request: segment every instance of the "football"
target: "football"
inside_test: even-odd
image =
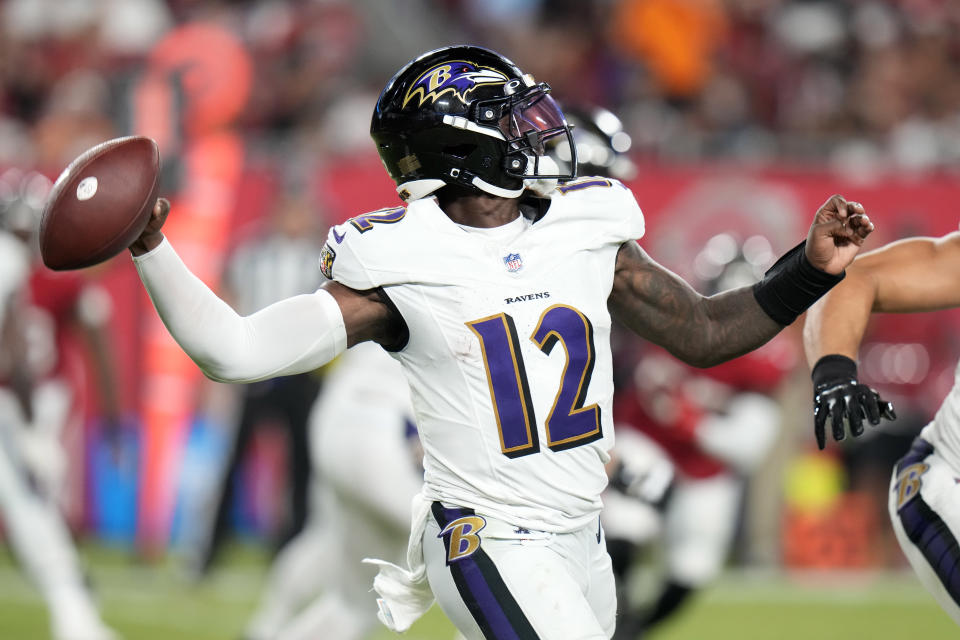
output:
[[[100,263],[118,254],[130,245],[145,228],[156,199],[159,186],[160,160],[157,144],[151,139],[143,136],[129,136],[109,140],[88,150],[71,162],[54,183],[43,209],[39,234],[40,251],[45,266],[54,270],[80,269]]]

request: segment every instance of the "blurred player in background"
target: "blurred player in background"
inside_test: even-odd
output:
[[[40,210],[51,182],[39,174],[10,169],[0,177],[0,373],[0,506],[5,532],[17,558],[42,595],[49,610],[53,640],[110,640],[117,637],[102,621],[88,586],[72,539],[59,505],[67,465],[59,438],[73,408],[72,388],[61,375],[63,362],[58,350],[58,328],[78,321],[96,335],[92,344],[104,346],[102,331],[109,310],[102,291],[84,285],[84,279],[79,274],[53,274],[37,263],[35,246]],[[107,401],[104,408],[110,423],[116,425],[116,406]],[[111,397],[112,381],[103,379],[105,395]],[[109,359],[102,355],[97,360],[104,364]]]
[[[622,598],[616,638],[633,639],[671,615],[695,593],[717,578],[728,559],[742,513],[742,502],[749,476],[767,456],[776,439],[781,419],[778,403],[771,396],[799,361],[799,350],[783,332],[762,347],[732,361],[704,370],[691,369],[657,349],[644,349],[634,371],[631,386],[621,390],[616,404],[617,442],[612,453],[617,464],[605,500],[603,518],[616,573],[622,578]],[[741,243],[729,232],[713,237],[694,261],[697,271],[708,277],[701,289],[709,295],[758,281],[774,257],[768,241],[757,235]],[[664,553],[662,581],[650,607],[632,604],[628,584],[640,549],[657,543]],[[674,470],[671,484],[663,482],[668,467]]]
[[[206,574],[213,564],[229,530],[236,476],[250,449],[256,430],[268,424],[281,426],[286,436],[286,473],[289,502],[277,547],[281,547],[302,529],[307,518],[310,471],[310,445],[308,441],[308,415],[320,389],[322,376],[317,372],[307,372],[259,382],[242,387],[239,413],[226,460],[210,503],[213,507],[203,511],[213,516],[200,536],[199,548],[188,554],[192,572],[198,577]],[[224,295],[241,313],[250,314],[286,297],[315,291],[324,280],[317,267],[322,244],[320,217],[302,187],[286,187],[268,221],[269,229],[244,243],[229,258],[224,281]]]
[[[812,368],[815,437],[821,450],[826,446],[828,427],[835,440],[843,440],[848,432],[855,437],[864,433],[864,421],[876,425],[883,419],[892,420],[896,417],[892,406],[873,389],[858,381],[857,357],[871,313],[911,313],[960,307],[960,233],[954,232],[938,238],[918,237],[897,241],[863,255],[848,268],[848,278],[844,285],[809,310],[803,332],[807,359]],[[960,368],[958,364],[954,384],[932,421],[922,431],[893,469],[888,496],[889,513],[898,542],[925,587],[954,621],[960,624],[960,400]]]
[[[630,136],[625,132],[622,121],[612,112],[600,106],[564,105],[564,114],[571,125],[576,152],[577,175],[584,177],[589,176],[598,176],[612,178],[624,182],[629,182],[637,176],[637,168],[629,154],[632,144]],[[568,170],[572,160],[568,145],[552,140],[547,143],[546,150],[562,170]]]
[[[411,515],[411,501],[422,485],[422,466],[408,386],[400,365],[376,344],[361,344],[347,351],[331,364],[324,381],[324,388],[310,415],[310,449],[314,467],[311,509],[305,529],[278,554],[261,595],[260,604],[244,635],[249,640],[308,640],[323,637],[351,640],[363,638],[376,623],[376,609],[368,594],[377,569],[361,562],[367,556],[402,562]]]
[[[709,367],[747,352],[770,340],[836,282],[873,228],[860,205],[835,195],[816,211],[805,242],[784,256],[759,284],[707,298],[649,258],[634,240],[644,233],[643,216],[631,192],[613,179],[574,180],[548,160],[543,145],[549,137],[573,135],[548,90],[495,51],[464,45],[430,51],[404,65],[384,88],[374,111],[370,133],[406,207],[385,208],[332,227],[320,263],[332,282],[314,294],[289,298],[243,318],[191,274],[161,232],[170,204],[161,198],[144,233],[130,248],[140,275],[166,327],[210,378],[243,383],[315,369],[351,346],[371,340],[392,351],[404,368],[424,449],[424,486],[416,498],[405,568],[382,561],[374,586],[381,597],[379,618],[391,629],[404,631],[436,601],[468,638],[519,636],[609,638],[615,626],[615,587],[599,517],[612,431],[613,386],[609,331],[612,317],[690,364]]]

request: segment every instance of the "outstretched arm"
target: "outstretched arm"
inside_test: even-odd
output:
[[[843,272],[873,228],[861,205],[833,196],[818,210],[804,245],[787,254],[759,285],[732,290],[709,297],[701,295],[683,280],[655,262],[634,242],[624,244],[619,251],[609,306],[614,317],[639,335],[663,347],[680,359],[695,366],[709,367],[743,354],[764,344],[842,277]]]
[[[160,231],[169,211],[169,203],[161,198],[155,208],[147,229],[130,248],[139,274],[161,318],[173,337],[209,378],[223,382],[248,382],[309,371],[331,360],[348,346],[364,340],[376,340],[385,344],[391,343],[393,328],[389,307],[373,292],[360,292],[332,283],[312,294],[295,296],[275,303],[249,316],[241,316],[217,296],[185,266]]]
[[[804,345],[808,362],[812,368],[824,355],[837,354],[856,359],[871,312],[895,312],[906,313],[936,310],[960,306],[960,232],[954,232],[939,238],[911,238],[894,242],[858,257],[848,269],[846,280],[815,304],[808,312],[804,329]]]
[[[895,242],[860,257],[849,267],[847,280],[809,309],[804,330],[804,347],[812,372],[814,391],[814,429],[819,448],[824,449],[826,442],[826,425],[829,420],[834,440],[845,439],[847,424],[853,437],[862,434],[864,418],[876,426],[882,417],[891,420],[896,417],[892,404],[883,400],[875,390],[859,382],[856,360],[871,312],[921,312],[960,306],[960,233],[955,232],[939,238],[911,238]]]

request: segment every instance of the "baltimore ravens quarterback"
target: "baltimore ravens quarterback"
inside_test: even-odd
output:
[[[837,282],[873,227],[860,205],[834,195],[817,211],[806,240],[782,258],[757,285],[705,297],[648,257],[635,240],[644,234],[644,218],[631,192],[616,180],[563,173],[542,155],[547,138],[572,135],[546,84],[537,82],[500,54],[475,46],[450,46],[426,53],[404,66],[387,84],[374,109],[370,134],[404,204],[360,215],[330,230],[320,268],[332,281],[315,293],[283,300],[248,317],[240,317],[191,274],[160,231],[170,206],[161,198],[147,229],[130,248],[142,280],[170,333],[211,379],[246,382],[313,369],[356,343],[372,340],[389,350],[405,369],[424,452],[424,487],[416,499],[405,567],[382,563],[376,581],[382,621],[395,630],[406,629],[435,599],[466,638],[610,638],[615,626],[615,587],[599,519],[612,427],[611,317],[690,364],[709,367],[762,345]]]

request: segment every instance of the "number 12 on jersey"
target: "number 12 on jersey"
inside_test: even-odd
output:
[[[565,349],[566,361],[552,408],[544,424],[548,448],[553,451],[560,451],[590,443],[602,437],[599,406],[595,404],[583,407],[595,362],[593,328],[588,318],[578,310],[566,305],[554,305],[544,311],[530,339],[548,357],[558,342]],[[537,453],[540,449],[536,420],[517,330],[513,319],[508,313],[498,314],[466,323],[479,339],[504,456],[513,458]]]

